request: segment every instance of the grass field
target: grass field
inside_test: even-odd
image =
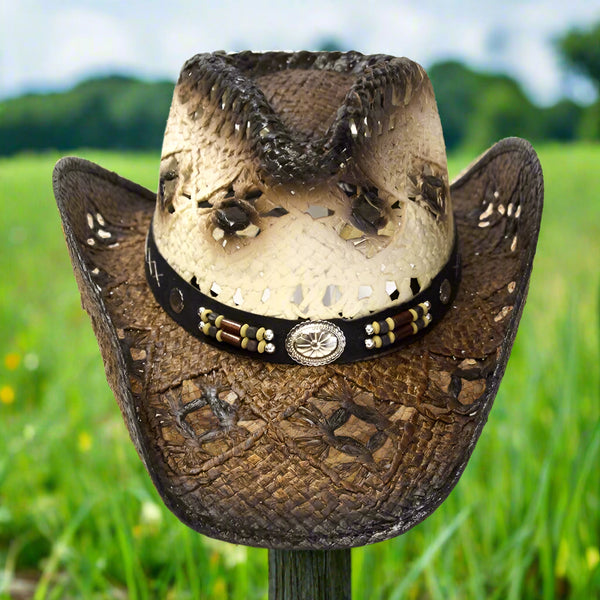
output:
[[[215,542],[189,531],[163,506],[135,452],[104,377],[100,356],[86,315],[82,312],[51,190],[51,169],[58,155],[23,156],[0,161],[0,503],[0,598],[258,599],[267,595],[267,552]],[[462,479],[443,506],[427,520],[402,537],[353,551],[354,599],[588,599],[600,597],[600,400],[599,396],[600,144],[539,147],[546,183],[546,205],[529,298],[509,366],[488,423]],[[124,155],[83,151],[77,153],[154,189],[158,162],[157,155]],[[473,157],[453,156],[450,169],[455,174]]]

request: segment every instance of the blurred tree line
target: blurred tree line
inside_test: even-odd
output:
[[[0,155],[9,155],[20,151],[48,149],[66,150],[84,147],[108,149],[130,149],[135,150],[160,148],[173,91],[173,82],[146,83],[129,77],[111,76],[84,81],[67,92],[48,94],[31,94],[0,102]]]
[[[86,81],[64,93],[28,95],[0,102],[0,155],[8,155],[27,150],[57,149],[62,151],[83,147],[138,150],[160,148],[173,90],[173,82],[143,82],[129,77],[114,76]],[[464,146],[481,150],[503,137],[515,135],[534,141],[547,140],[567,141],[581,138],[600,139],[600,98],[591,106],[582,106],[566,98],[549,107],[540,107],[533,104],[516,81],[509,76],[475,71],[455,60],[435,64],[427,69],[435,90],[448,150]],[[590,80],[600,93],[600,23],[587,31],[571,30],[555,42],[566,65]],[[326,39],[320,45],[325,51],[341,49],[334,39]]]

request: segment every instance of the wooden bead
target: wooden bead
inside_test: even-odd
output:
[[[242,338],[238,336],[234,335],[223,330],[220,331],[221,337],[221,341],[225,342],[236,347],[241,347]]]
[[[427,326],[428,322],[426,324],[426,322],[423,318],[419,318],[414,324],[417,328],[417,332]]]
[[[398,340],[405,338],[411,335],[413,335],[414,331],[413,330],[413,322],[406,324],[394,331],[395,335]]]
[[[239,335],[241,330],[242,326],[241,324],[231,320],[223,318],[220,323],[220,327],[222,330],[235,335]]]
[[[389,334],[388,334],[381,336],[382,346],[382,347],[386,347],[390,345],[391,345],[392,342],[390,336],[389,338]]]
[[[378,322],[379,328],[379,333],[383,335],[384,334],[388,333],[389,329],[389,325],[388,324],[386,320]]]
[[[411,322],[413,318],[412,314],[408,311],[404,311],[392,317],[395,326],[394,329],[395,329],[404,325]]]

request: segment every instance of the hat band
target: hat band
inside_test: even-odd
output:
[[[227,351],[275,363],[317,366],[332,363],[345,363],[368,359],[391,352],[420,338],[430,326],[441,320],[455,296],[460,276],[460,262],[456,233],[450,258],[428,287],[408,302],[387,308],[377,313],[356,319],[294,320],[265,316],[236,309],[216,301],[176,273],[156,247],[151,225],[146,240],[145,270],[147,280],[156,300],[170,317],[189,333],[202,341]]]

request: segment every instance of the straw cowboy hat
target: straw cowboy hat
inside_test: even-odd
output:
[[[530,144],[514,137],[495,144],[449,186],[443,137],[431,84],[423,69],[409,59],[351,53],[255,53],[197,55],[185,64],[176,86],[164,138],[157,195],[85,160],[65,157],[55,168],[54,188],[78,285],[100,345],[107,377],[139,454],[167,506],[185,523],[201,533],[232,542],[277,548],[344,548],[382,540],[402,533],[428,516],[446,497],[457,482],[484,426],[508,359],[525,300],[541,216],[543,192],[542,170]]]

